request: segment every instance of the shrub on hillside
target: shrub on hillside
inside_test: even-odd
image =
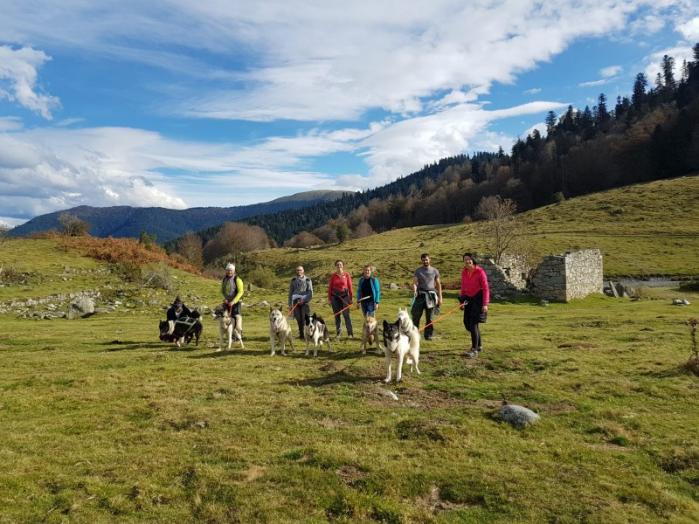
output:
[[[273,271],[268,268],[260,267],[254,269],[247,273],[246,273],[244,282],[248,282],[262,288],[269,289],[273,288],[275,284],[276,276]]]
[[[174,287],[172,272],[168,266],[162,263],[161,263],[141,269],[141,280],[143,286],[158,289],[163,289],[170,292]]]
[[[242,223],[226,222],[212,240],[206,243],[203,252],[204,260],[207,264],[216,259],[227,256],[234,260],[242,253],[262,249],[266,249],[272,247],[272,243],[263,229],[258,226],[253,226]]]
[[[69,237],[83,236],[88,234],[90,226],[87,222],[74,215],[67,213],[61,213],[58,218],[61,233]]]
[[[324,243],[320,238],[312,233],[306,231],[302,231],[291,238],[284,243],[284,247],[299,248],[305,248],[313,246],[320,245]]]

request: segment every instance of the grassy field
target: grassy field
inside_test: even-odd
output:
[[[698,378],[682,369],[691,351],[686,318],[699,316],[699,295],[683,293],[693,304],[684,308],[669,305],[678,292],[657,290],[637,302],[599,297],[545,307],[529,302],[494,304],[484,331],[485,353],[475,362],[462,357],[468,339],[457,314],[440,319],[435,340],[423,343],[420,377],[407,373],[403,384],[384,386],[383,356],[359,354],[359,340],[340,340],[335,354],[305,359],[298,348],[290,357],[270,357],[265,307],[245,309],[246,350],[216,353],[215,325],[207,318],[201,347],[175,350],[157,340],[156,323],[175,291],[212,306],[217,300],[217,282],[172,270],[177,289],[169,293],[122,282],[102,264],[57,250],[51,241],[15,241],[2,244],[0,264],[33,274],[26,284],[0,287],[0,303],[16,296],[38,297],[71,289],[121,286],[133,296],[148,293],[151,303],[79,320],[32,321],[0,314],[0,459],[5,466],[0,479],[0,522],[493,522],[696,522],[699,516]],[[543,417],[539,424],[521,432],[491,418],[503,397],[536,410]],[[409,304],[405,290],[387,291],[378,318],[394,319],[398,307]],[[281,293],[256,289],[245,303],[284,300]],[[316,302],[317,311],[329,318],[328,307]],[[446,312],[456,299],[449,293]]]

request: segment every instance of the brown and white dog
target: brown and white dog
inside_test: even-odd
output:
[[[361,344],[362,354],[366,354],[367,348],[376,343],[377,352],[381,350],[381,345],[378,338],[378,324],[375,317],[370,315],[365,316],[362,334],[362,346]]]
[[[236,324],[236,317],[231,315],[229,309],[223,306],[218,306],[214,311],[213,318],[219,321],[220,342],[218,351],[222,351],[225,344],[228,350],[232,349],[233,338],[241,343],[241,349],[244,349],[244,344],[242,338],[242,333]]]
[[[306,323],[304,329],[304,336],[306,344],[305,356],[308,356],[310,348],[310,344],[313,344],[314,350],[313,356],[317,357],[318,348],[322,347],[323,343],[327,343],[329,351],[332,352],[329,333],[328,329],[323,319],[315,313],[309,317],[306,317]]]
[[[281,346],[281,354],[286,355],[285,347],[287,342],[289,343],[291,352],[293,351],[292,332],[287,320],[286,316],[282,311],[282,305],[275,305],[275,307],[270,309],[269,317],[270,327],[270,332],[271,356],[274,356],[276,352],[275,343],[278,341]]]

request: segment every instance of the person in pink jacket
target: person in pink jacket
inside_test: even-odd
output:
[[[461,287],[459,299],[464,313],[463,322],[466,329],[471,334],[471,347],[466,355],[470,358],[476,358],[482,349],[482,341],[478,324],[486,322],[490,296],[487,276],[483,268],[477,265],[471,253],[463,253],[463,260],[464,266],[461,276]]]

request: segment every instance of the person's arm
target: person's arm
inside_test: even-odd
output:
[[[414,274],[413,281],[413,286],[414,296],[417,296],[418,282],[417,276],[415,275]]]
[[[350,274],[348,273],[347,272],[345,277],[348,290],[348,298],[349,304],[352,304],[353,298],[353,293],[352,278]]]
[[[311,301],[313,296],[313,287],[312,282],[310,278],[306,278],[307,290],[305,296],[304,303],[307,303]]]
[[[490,302],[490,296],[488,280],[485,271],[481,269],[480,275],[481,281],[481,287],[483,295],[483,304],[482,311],[484,312],[488,310],[489,300]]]
[[[244,293],[244,285],[242,279],[236,275],[235,279],[237,290],[236,289],[236,294],[233,298],[231,302],[233,304],[234,304],[238,303],[241,299]]]
[[[373,285],[374,295],[374,301],[376,305],[377,309],[380,302],[381,296],[381,292],[379,279],[375,277],[373,277],[371,281],[374,286]]]
[[[438,305],[441,305],[443,301],[441,280],[439,275],[438,273],[435,277],[435,286],[437,290],[438,294]]]

